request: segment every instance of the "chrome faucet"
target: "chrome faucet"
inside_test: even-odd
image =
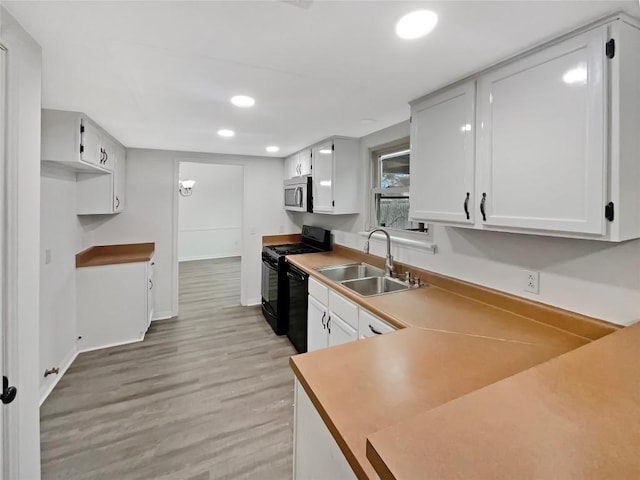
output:
[[[392,276],[394,267],[393,262],[393,258],[391,254],[391,239],[387,231],[381,228],[375,228],[369,232],[369,235],[365,243],[364,250],[363,248],[364,253],[369,253],[369,242],[373,234],[378,231],[384,233],[387,239],[387,251],[385,263],[385,276]]]

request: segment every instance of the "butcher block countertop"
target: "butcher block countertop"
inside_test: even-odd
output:
[[[640,376],[637,371],[640,360],[640,323],[625,329],[522,373],[460,398],[440,407],[409,418],[369,437],[368,454],[382,480],[392,479],[421,480],[426,478],[525,479],[640,479]]]
[[[398,271],[406,269],[426,280],[428,285],[420,288],[386,295],[362,297],[316,272],[317,267],[363,261],[379,266],[382,259],[341,247],[332,252],[288,256],[287,261],[307,271],[311,276],[400,329],[396,332],[292,357],[289,363],[359,479],[390,478],[495,478],[498,467],[483,476],[472,470],[473,463],[492,462],[492,453],[503,447],[498,456],[509,455],[509,442],[498,441],[502,415],[493,429],[483,432],[487,418],[494,412],[499,413],[502,407],[498,401],[492,404],[492,395],[485,395],[482,414],[476,417],[471,408],[465,422],[472,425],[468,431],[463,431],[463,422],[457,422],[451,432],[447,432],[446,420],[431,429],[429,412],[442,411],[476,391],[475,396],[525,375],[538,370],[536,366],[567,353],[574,355],[605,340],[591,341],[618,331],[619,327],[594,319],[540,304],[486,289],[399,264]],[[545,404],[539,405],[538,387],[552,399],[554,392],[550,384],[527,383],[526,394],[520,395],[518,388],[509,389],[515,402],[529,403],[533,415],[545,412]],[[561,364],[556,382],[571,380],[573,372],[566,362]],[[468,456],[459,476],[455,470],[460,458],[451,454],[457,441],[462,455]],[[628,331],[624,330],[604,339],[608,342]],[[511,451],[513,466],[519,464],[516,452]],[[494,433],[496,437],[484,441],[481,435]],[[556,417],[554,421],[565,424],[567,419]],[[439,444],[440,435],[451,443]],[[481,449],[473,450],[477,444],[485,442]],[[431,464],[437,467],[431,475]]]
[[[108,245],[91,247],[81,252],[76,255],[76,268],[82,267],[97,266],[116,264],[143,262],[149,261],[153,256],[155,248],[155,243],[140,243],[134,244]]]

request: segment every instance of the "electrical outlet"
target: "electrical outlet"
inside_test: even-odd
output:
[[[524,290],[535,294],[539,294],[539,287],[540,273],[537,271],[528,271],[524,271],[525,276],[524,281],[525,279]]]

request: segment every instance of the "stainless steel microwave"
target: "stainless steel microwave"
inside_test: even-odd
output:
[[[284,182],[284,208],[287,210],[305,212],[313,212],[312,199],[312,176],[307,176],[286,180]]]

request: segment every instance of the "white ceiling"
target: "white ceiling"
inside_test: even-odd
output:
[[[85,112],[127,146],[191,151],[264,155],[266,145],[279,145],[282,149],[274,156],[283,156],[331,135],[361,136],[409,118],[407,102],[539,42],[621,8],[640,17],[639,1],[388,1],[266,0],[262,1],[67,2],[57,1],[32,2],[6,1],[2,3],[43,47],[43,107]],[[398,17],[417,8],[431,8],[440,16],[435,32],[421,39],[409,41],[395,37],[394,27]],[[229,103],[231,95],[246,94],[256,98],[256,107],[241,110]],[[235,138],[220,138],[215,132],[222,127],[236,130]],[[360,124],[362,118],[376,118],[375,124]]]

